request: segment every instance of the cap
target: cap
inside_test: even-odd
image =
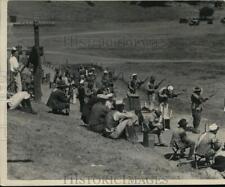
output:
[[[106,70],[104,70],[104,74],[107,74],[109,72]]]

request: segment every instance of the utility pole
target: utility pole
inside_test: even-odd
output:
[[[35,46],[34,44],[37,54],[37,64],[34,64],[34,87],[35,101],[40,102],[41,100],[42,94],[41,87],[42,73],[41,60],[40,55],[39,38],[39,25],[38,21],[34,21],[33,23],[34,31],[34,40]]]

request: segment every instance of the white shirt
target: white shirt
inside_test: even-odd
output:
[[[9,99],[7,101],[10,107],[10,109],[14,109],[21,103],[23,99],[28,99],[30,98],[30,94],[28,92],[24,91],[19,91],[21,92],[18,92],[15,94]]]
[[[10,67],[10,71],[15,72],[19,69],[19,64],[17,58],[14,56],[10,56],[9,61]]]

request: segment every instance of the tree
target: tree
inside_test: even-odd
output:
[[[204,7],[200,9],[199,14],[200,19],[206,20],[208,16],[209,17],[212,16],[214,13],[214,9],[209,7]]]

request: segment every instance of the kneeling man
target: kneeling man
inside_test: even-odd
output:
[[[48,100],[47,105],[48,107],[52,109],[52,112],[56,114],[60,114],[69,115],[70,103],[70,98],[66,96],[65,91],[66,86],[63,81],[59,81],[57,84],[57,88],[53,89],[53,90]]]

